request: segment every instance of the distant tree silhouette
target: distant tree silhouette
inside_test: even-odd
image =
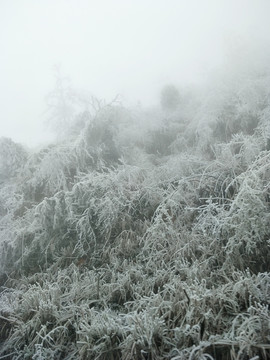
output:
[[[178,107],[180,100],[180,95],[178,90],[175,86],[170,84],[171,85],[167,85],[162,88],[160,98],[160,102],[163,110],[170,111],[176,110],[177,106]]]

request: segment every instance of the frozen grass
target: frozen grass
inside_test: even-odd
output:
[[[68,141],[50,147],[30,156],[21,170],[17,162],[11,177],[3,180],[1,190],[0,227],[1,266],[0,319],[0,359],[73,359],[142,360],[219,359],[223,360],[268,359],[270,355],[269,197],[270,154],[267,145],[267,106],[245,120],[246,109],[240,109],[234,104],[225,139],[218,133],[223,125],[199,116],[204,107],[192,111],[187,107],[169,116],[163,122],[160,114],[155,125],[156,113],[130,112],[118,106],[111,105],[98,110],[95,116],[87,115],[76,135],[72,134]],[[213,113],[223,114],[227,104],[213,104]],[[136,120],[148,116],[151,121],[143,128],[143,120],[136,129]],[[237,132],[235,122],[240,119],[241,131]],[[12,147],[20,159],[20,147]],[[186,117],[196,113],[189,125]],[[252,132],[252,118],[257,128]]]

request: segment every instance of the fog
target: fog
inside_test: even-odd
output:
[[[144,106],[153,106],[158,103],[160,89],[169,82],[180,86],[203,83],[215,70],[225,67],[232,52],[242,52],[243,48],[248,49],[260,48],[261,52],[269,43],[270,27],[269,23],[270,5],[269,0],[206,0],[202,1],[188,0],[136,0],[56,0],[0,0],[0,110],[0,136],[10,137],[14,140],[30,146],[37,145],[53,137],[43,124],[46,120],[46,104],[45,97],[54,87],[54,66],[59,65],[63,73],[68,76],[76,89],[85,89],[98,98],[110,101],[118,94],[125,105],[134,105],[140,103]]]

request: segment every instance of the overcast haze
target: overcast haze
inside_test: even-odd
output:
[[[223,65],[231,45],[243,41],[251,45],[256,42],[267,43],[270,32],[270,0],[205,1],[175,0],[88,0],[0,0],[0,118],[0,136],[6,136],[29,145],[35,145],[46,140],[48,136],[43,127],[46,94],[54,88],[53,65],[60,64],[63,73],[68,75],[77,89],[85,89],[98,97],[109,101],[119,93],[127,104],[134,104],[139,101],[147,106],[158,102],[158,92],[165,83],[183,84],[199,82],[212,70]]]

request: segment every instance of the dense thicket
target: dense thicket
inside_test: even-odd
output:
[[[270,355],[270,268],[269,260],[270,222],[270,72],[265,69],[226,77],[202,91],[169,88],[163,92],[163,110],[126,109],[117,103],[107,105],[98,103],[94,110],[87,101],[72,103],[61,92],[60,105],[65,104],[62,120],[66,120],[68,108],[73,117],[65,126],[65,135],[61,140],[34,153],[8,139],[0,140],[0,279],[1,283],[0,304],[0,357],[7,359],[174,359],[268,359]],[[53,111],[61,118],[61,111],[55,101]],[[171,102],[169,89],[173,89]]]

